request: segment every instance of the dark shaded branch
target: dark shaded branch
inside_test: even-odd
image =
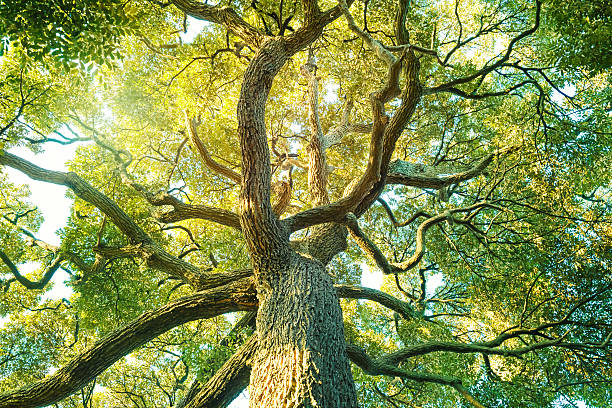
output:
[[[18,269],[5,252],[0,249],[0,258],[9,269],[17,281],[25,287],[32,290],[39,289],[43,289],[51,279],[60,266],[63,259],[61,255],[56,256],[52,262],[47,266],[42,278],[38,281],[31,281],[22,275],[21,274]]]
[[[227,29],[247,43],[257,48],[261,45],[265,38],[265,35],[242,19],[232,7],[224,6],[212,6],[198,1],[190,0],[171,0],[172,4],[188,15],[196,19],[208,21],[225,26]]]
[[[193,320],[209,318],[230,312],[253,309],[257,303],[251,278],[245,278],[224,286],[190,295],[150,312],[146,312],[138,318],[101,339],[90,348],[72,360],[53,374],[42,380],[15,391],[0,395],[0,408],[29,408],[51,404],[64,398],[81,388],[119,359],[144,344],[172,328]]]
[[[347,225],[351,235],[362,251],[372,258],[380,269],[386,274],[392,274],[402,271],[390,264],[384,254],[379,249],[360,228],[357,219],[353,213],[347,213],[345,225]]]
[[[476,100],[483,99],[491,97],[501,96],[510,94],[511,92],[528,84],[535,84],[537,85],[535,81],[531,80],[526,80],[512,86],[501,91],[491,92],[487,92],[478,94],[473,92],[469,93],[455,87],[451,87],[447,89],[448,92],[467,99],[471,99]],[[426,94],[428,90],[424,90],[424,94]]]
[[[378,198],[377,201],[382,205],[390,219],[394,227],[398,228],[399,227],[403,227],[409,225],[420,217],[424,217],[428,218],[433,217],[427,213],[423,211],[418,211],[405,221],[399,222],[396,218],[393,212],[387,202],[383,198]]]
[[[423,93],[428,94],[432,94],[451,90],[457,85],[468,83],[477,78],[486,76],[489,73],[500,67],[507,62],[512,54],[513,49],[517,42],[526,37],[536,32],[539,27],[541,10],[541,0],[536,0],[536,10],[534,23],[532,27],[522,32],[511,40],[505,54],[493,64],[484,67],[470,75],[452,80],[444,84],[439,85],[435,87],[426,89]]]
[[[257,349],[257,334],[250,337],[223,365],[207,382],[186,406],[186,408],[206,408],[225,407],[231,403],[249,383],[250,375],[250,361],[253,357]]]
[[[451,222],[464,223],[468,224],[470,222],[463,220],[454,218],[453,215],[459,213],[468,213],[485,207],[498,208],[487,202],[479,202],[467,207],[452,209],[448,210],[443,213],[430,218],[419,225],[416,232],[416,244],[414,254],[407,260],[398,264],[393,264],[393,266],[403,271],[407,271],[417,266],[424,254],[425,248],[425,235],[428,229],[435,225],[447,220]]]

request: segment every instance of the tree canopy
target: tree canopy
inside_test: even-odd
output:
[[[566,2],[555,0],[242,1],[154,0],[102,1],[0,1],[0,364],[0,407],[226,407],[247,388],[251,407],[539,407],[607,406],[612,399],[612,225],[611,6],[607,0]],[[32,179],[67,187],[72,206],[56,246],[37,236],[44,217],[26,186],[12,181],[3,168],[15,169]],[[67,172],[45,167],[45,149],[48,144],[78,145]],[[51,297],[52,280],[64,280],[69,292],[64,299]],[[30,163],[18,154],[28,148],[41,159]],[[366,285],[372,271],[383,272],[379,284]],[[197,36],[187,36],[196,21],[203,23]]]

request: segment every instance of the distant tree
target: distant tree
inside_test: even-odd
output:
[[[251,407],[516,407],[605,406],[612,398],[612,283],[610,273],[612,244],[610,78],[610,8],[603,2],[488,1],[409,2],[227,1],[215,5],[194,1],[0,1],[0,165],[18,170],[33,179],[68,187],[73,206],[58,247],[37,238],[43,215],[28,198],[30,192],[0,172],[0,315],[0,408],[46,406],[225,407],[247,387]],[[80,144],[67,173],[19,158],[15,146],[41,151],[47,143]],[[66,274],[71,297],[59,300],[48,296],[54,274]],[[385,274],[380,290],[360,285],[370,268]],[[183,40],[191,17],[206,22],[195,40]],[[33,273],[23,272],[32,261],[40,266]]]

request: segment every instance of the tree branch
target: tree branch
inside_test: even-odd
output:
[[[479,202],[470,206],[447,210],[443,213],[429,218],[419,225],[416,232],[416,245],[414,253],[408,260],[398,264],[393,264],[394,267],[402,271],[407,271],[418,265],[424,254],[425,248],[425,235],[428,229],[435,225],[447,220],[454,222],[460,222],[463,220],[457,220],[452,217],[454,214],[461,213],[469,213],[475,210],[486,207],[497,208],[488,202]]]
[[[318,82],[316,75],[316,66],[314,62],[314,58],[311,53],[308,63],[301,67],[301,72],[308,82],[309,109],[310,141],[307,148],[309,156],[308,173],[308,184],[311,196],[316,205],[321,205],[329,203],[329,199],[327,191],[327,169],[326,156],[323,147],[323,133],[319,119]]]
[[[197,132],[197,127],[199,124],[194,117],[190,119],[187,111],[185,111],[185,120],[191,142],[196,148],[204,164],[212,170],[222,175],[239,184],[241,183],[242,177],[238,173],[227,167],[217,162],[213,159],[200,139]]]
[[[380,250],[359,227],[357,219],[353,213],[347,213],[345,225],[349,228],[351,235],[362,251],[372,258],[380,269],[386,274],[393,274],[401,271],[400,269],[390,264],[385,256]]]
[[[234,228],[238,230],[241,230],[238,214],[227,210],[203,205],[191,204],[187,204],[176,198],[166,193],[160,193],[149,200],[150,203],[157,206],[166,205],[171,205],[174,209],[154,215],[159,221],[166,223],[176,222],[188,219],[203,219]]]
[[[172,4],[188,15],[196,19],[208,21],[225,26],[231,32],[253,47],[259,48],[265,39],[265,35],[242,19],[232,7],[224,6],[212,6],[198,1],[190,0],[171,0]]]
[[[133,245],[139,246],[141,250],[140,254],[147,262],[149,266],[178,277],[193,285],[198,287],[205,278],[200,269],[166,252],[160,245],[153,241],[147,233],[141,228],[113,201],[73,172],[67,173],[43,169],[6,151],[0,151],[0,165],[6,165],[22,172],[32,179],[68,187],[80,198],[94,205],[110,218],[117,227],[129,238]]]
[[[239,348],[207,382],[190,402],[186,406],[186,408],[204,408],[225,407],[231,403],[249,383],[250,375],[250,361],[254,356],[257,349],[257,335],[254,334]]]
[[[418,382],[427,382],[450,386],[458,390],[466,399],[471,404],[477,408],[485,408],[474,397],[469,394],[462,385],[459,379],[452,377],[434,374],[404,370],[388,363],[382,359],[373,359],[361,348],[351,344],[347,344],[347,353],[352,362],[359,366],[366,374],[373,375],[386,375],[394,377],[399,377]]]
[[[536,32],[539,27],[541,10],[541,0],[536,0],[536,10],[534,23],[532,27],[522,32],[511,40],[505,54],[493,64],[484,67],[470,75],[452,80],[448,82],[425,90],[425,94],[432,94],[446,91],[450,91],[457,85],[468,83],[477,78],[485,76],[501,66],[508,61],[517,42],[526,37]]]
[[[0,408],[32,408],[54,403],[66,397],[81,388],[119,359],[144,344],[172,328],[193,320],[209,318],[228,312],[250,310],[256,307],[257,300],[251,278],[244,278],[224,286],[190,295],[152,311],[145,313],[138,318],[119,329],[114,331],[98,341],[91,347],[51,375],[42,380],[17,390],[0,395]]]
[[[41,279],[34,282],[21,275],[18,269],[5,252],[0,249],[0,258],[9,269],[17,281],[29,290],[43,289],[51,279],[60,266],[63,259],[62,255],[58,254],[46,268]]]
[[[402,160],[396,160],[390,164],[387,179],[387,184],[400,184],[412,187],[425,188],[441,189],[448,186],[469,180],[481,174],[496,157],[516,151],[519,148],[515,146],[501,149],[484,157],[471,167],[464,170],[410,163]]]
[[[367,299],[378,303],[396,312],[405,319],[421,318],[422,314],[418,312],[408,303],[394,297],[384,292],[375,289],[354,285],[337,284],[334,285],[340,298],[359,299]]]

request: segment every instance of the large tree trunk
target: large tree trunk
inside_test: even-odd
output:
[[[321,262],[298,255],[290,246],[288,229],[273,212],[270,202],[271,175],[269,150],[265,122],[265,105],[274,78],[290,56],[319,36],[323,26],[304,31],[307,36],[292,48],[285,38],[269,38],[264,41],[245,72],[237,108],[238,126],[242,158],[242,178],[240,198],[240,222],[252,261],[259,301],[257,321],[258,348],[252,366],[250,381],[250,407],[255,408],[319,407],[324,408],[357,407],[357,398],[346,351],[341,308],[331,279]]]
[[[253,362],[250,383],[250,406],[271,408],[278,407],[319,407],[324,408],[347,407],[358,407],[356,393],[347,355],[343,330],[342,313],[331,278],[320,262],[293,253],[283,265],[271,265],[257,272],[259,307],[257,318],[257,331],[259,338],[258,351]]]

